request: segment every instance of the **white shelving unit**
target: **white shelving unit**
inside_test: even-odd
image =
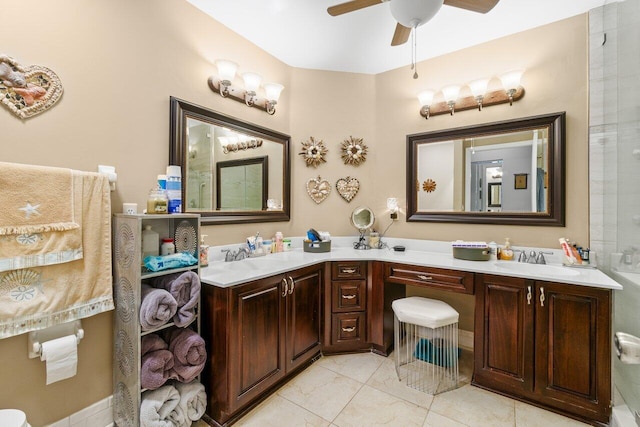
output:
[[[173,321],[151,331],[141,331],[139,318],[141,299],[141,285],[149,279],[187,271],[195,271],[199,276],[199,262],[192,266],[153,272],[143,267],[142,252],[142,231],[147,225],[151,225],[154,231],[159,233],[160,238],[167,237],[175,238],[176,251],[188,250],[199,260],[200,216],[195,214],[135,215],[115,214],[113,224],[113,245],[114,295],[116,303],[116,309],[114,329],[114,364],[113,373],[114,395],[114,421],[117,426],[126,427],[139,425],[141,394],[145,390],[141,388],[140,381],[141,355],[141,336],[172,327]],[[200,302],[198,303],[195,320],[188,327],[200,334]]]

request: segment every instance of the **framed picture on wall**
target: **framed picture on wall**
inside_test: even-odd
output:
[[[527,178],[528,174],[524,173],[522,174],[514,174],[514,188],[517,189],[527,189]]]

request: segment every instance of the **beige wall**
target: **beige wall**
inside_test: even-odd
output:
[[[0,113],[2,160],[95,171],[99,163],[116,166],[119,180],[111,199],[116,213],[124,201],[144,204],[149,189],[168,162],[169,96],[175,96],[292,136],[292,220],[288,223],[205,227],[208,243],[216,245],[240,241],[247,234],[258,230],[266,237],[281,229],[286,235],[302,235],[310,226],[337,235],[356,234],[347,219],[355,206],[368,205],[381,216],[376,227],[383,228],[389,223],[384,210],[388,196],[405,199],[405,134],[560,111],[568,111],[567,228],[512,227],[405,223],[404,216],[388,231],[391,236],[448,240],[459,238],[497,240],[510,236],[515,245],[555,246],[560,234],[585,243],[588,239],[587,194],[587,36],[585,15],[420,63],[420,79],[414,82],[408,67],[374,76],[298,69],[285,65],[182,1],[133,2],[124,0],[78,2],[69,0],[46,2],[28,0],[3,4],[4,23],[1,31],[4,52],[24,65],[35,64],[51,67],[61,78],[65,91],[60,103],[46,113],[21,122],[2,107]],[[79,348],[79,371],[77,377],[45,387],[43,362],[28,359],[26,335],[0,341],[0,406],[24,409],[34,427],[61,419],[111,394],[112,312],[84,320],[86,336]],[[525,67],[526,96],[513,106],[494,106],[479,113],[471,111],[424,120],[419,115],[415,94],[425,86],[436,87],[499,73],[517,67]],[[210,92],[205,81],[214,71],[213,62],[220,57],[238,61],[242,71],[258,71],[268,80],[279,81],[286,86],[274,117]],[[362,188],[352,203],[347,203],[334,192],[319,206],[306,195],[306,181],[319,175],[333,183],[344,176],[359,178]],[[369,148],[368,160],[359,167],[345,166],[340,159],[340,142],[350,136],[362,137]],[[328,163],[316,169],[306,167],[299,154],[302,142],[311,136],[323,140],[329,149]]]

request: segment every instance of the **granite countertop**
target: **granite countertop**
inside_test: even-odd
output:
[[[526,264],[515,261],[469,261],[457,259],[452,256],[450,242],[390,238],[384,240],[389,246],[402,245],[406,247],[405,252],[396,252],[391,249],[379,249],[359,250],[353,249],[353,242],[358,239],[354,237],[333,237],[332,242],[332,251],[324,253],[311,253],[302,251],[302,238],[292,238],[293,249],[289,251],[225,263],[222,249],[236,249],[241,245],[216,246],[209,249],[209,266],[200,269],[200,275],[203,283],[220,287],[229,287],[327,261],[383,261],[430,267],[449,269],[550,281],[616,290],[621,290],[622,286],[604,273],[594,268],[583,268],[565,267],[561,265],[562,254],[559,249],[514,247],[516,250],[552,252],[546,256],[547,265]]]

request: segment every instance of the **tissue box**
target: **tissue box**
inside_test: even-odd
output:
[[[303,252],[319,253],[330,252],[331,250],[331,241],[308,241],[304,240],[303,243]]]
[[[489,247],[484,248],[458,247],[453,247],[453,257],[458,259],[476,261],[486,261],[490,259]]]

